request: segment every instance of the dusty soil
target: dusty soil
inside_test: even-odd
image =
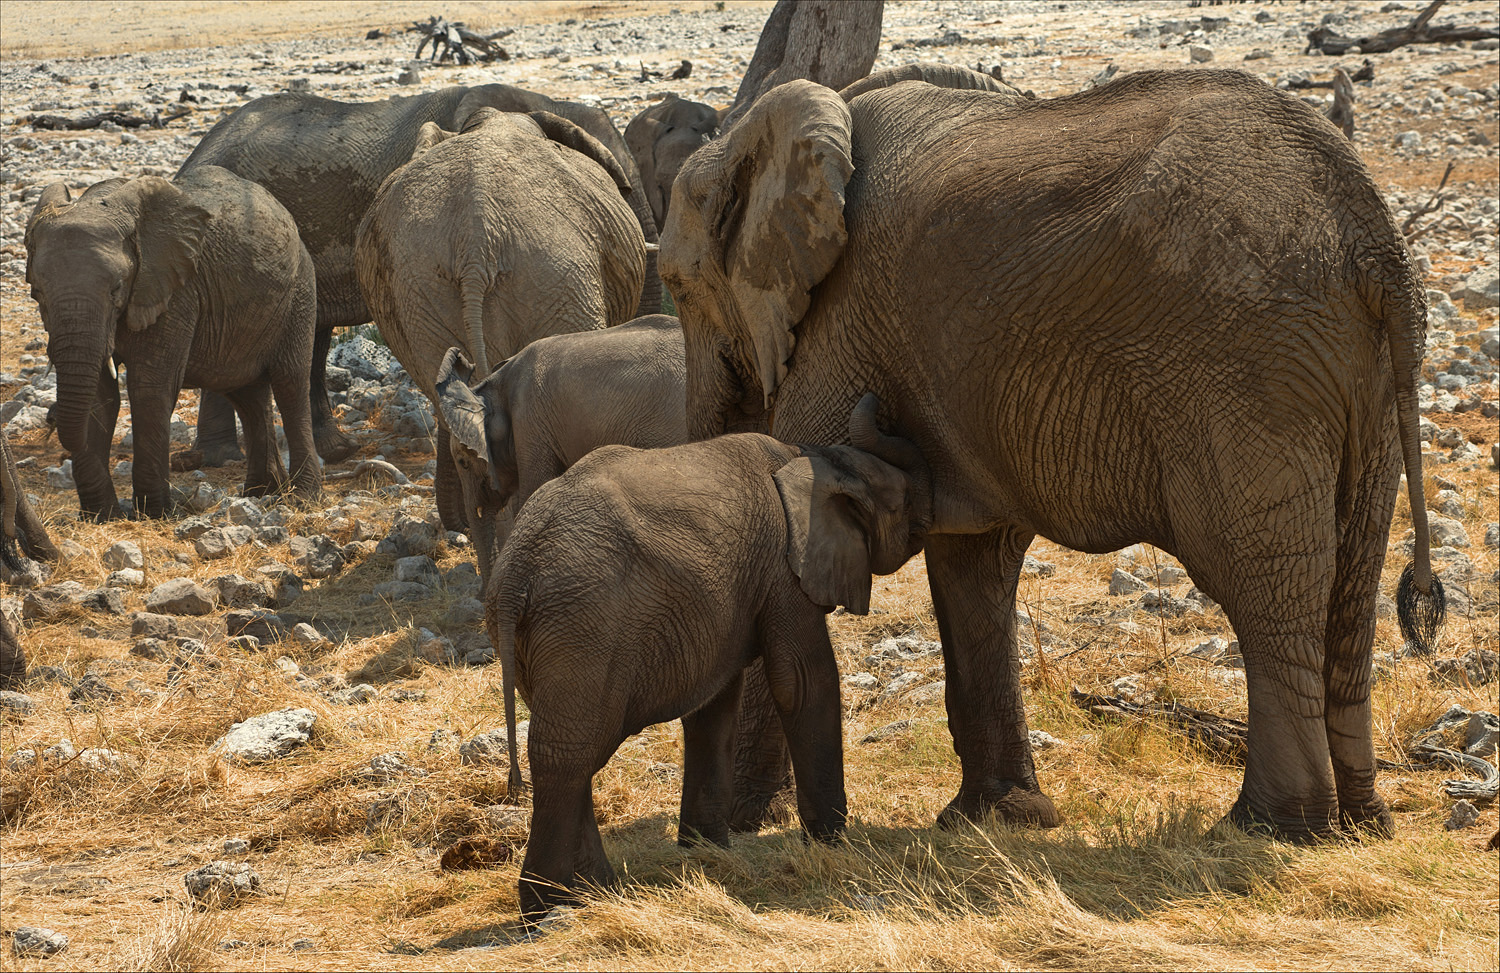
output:
[[[342,572],[309,585],[291,609],[335,635],[331,641],[236,650],[226,642],[224,609],[181,624],[208,647],[205,659],[184,666],[131,654],[130,616],[153,585],[174,577],[253,576],[265,560],[292,561],[286,543],[242,547],[226,560],[204,561],[169,522],[78,523],[76,496],[46,482],[62,453],[41,429],[10,436],[54,539],[73,546],[48,582],[104,583],[103,551],[123,538],[144,550],[146,585],[127,591],[124,617],[77,609],[22,629],[34,665],[55,667],[54,679],[27,686],[36,711],[0,722],[0,944],[7,969],[347,969],[768,968],[1011,969],[1327,968],[1494,969],[1497,953],[1493,807],[1468,829],[1444,830],[1454,805],[1442,785],[1459,770],[1408,764],[1408,742],[1452,705],[1497,712],[1497,684],[1438,667],[1500,646],[1499,553],[1482,542],[1500,499],[1494,467],[1460,451],[1497,439],[1496,420],[1477,410],[1428,414],[1455,441],[1426,449],[1428,496],[1468,531],[1466,605],[1448,620],[1438,660],[1406,659],[1390,613],[1377,619],[1374,719],[1381,789],[1398,820],[1395,840],[1297,848],[1211,827],[1233,801],[1243,769],[1154,719],[1100,720],[1069,702],[1070,687],[1179,702],[1243,719],[1248,707],[1243,670],[1194,650],[1235,633],[1216,608],[1165,620],[1106,590],[1116,566],[1149,576],[1181,598],[1192,580],[1166,581],[1176,562],[1151,548],[1088,556],[1038,540],[1029,552],[1045,564],[1021,579],[1028,723],[1056,739],[1036,752],[1039,777],[1067,820],[1045,835],[989,824],[955,835],[931,827],[958,780],[943,704],[941,656],[878,654],[886,639],[907,635],[929,649],[938,637],[921,557],[875,584],[870,617],[833,616],[830,626],[843,675],[851,842],[840,848],[805,847],[791,813],[729,848],[682,852],[674,845],[681,729],[663,724],[628,742],[596,779],[596,816],[624,885],[534,938],[514,928],[518,859],[526,828],[509,818],[504,768],[461,764],[452,745],[503,725],[494,667],[457,665],[426,650],[428,635],[463,636],[447,619],[473,589],[459,583],[469,550],[444,542],[433,555],[446,582],[424,601],[364,603],[360,597],[391,577],[394,560],[365,539],[432,508],[421,478],[431,447],[401,448],[375,416],[363,456],[380,451],[419,482],[407,489],[368,479],[330,484],[320,505],[287,510],[291,532],[365,546]],[[305,78],[317,94],[358,101],[495,79],[601,105],[619,126],[667,90],[720,106],[732,99],[770,2],[567,3],[7,2],[0,10],[0,374],[0,401],[28,388],[45,371],[45,336],[24,282],[23,224],[42,185],[174,171],[205,130],[246,100]],[[1275,84],[1300,75],[1319,81],[1363,59],[1307,57],[1301,37],[1326,17],[1347,17],[1350,34],[1403,24],[1419,10],[1328,2],[1205,6],[1154,0],[1141,3],[888,3],[878,68],[921,58],[1004,68],[1007,78],[1043,97],[1075,92],[1105,68],[1188,67],[1190,46],[1211,45],[1215,67],[1242,67]],[[1446,293],[1496,255],[1496,51],[1457,47],[1374,55],[1375,81],[1358,87],[1356,144],[1399,215],[1429,200],[1448,161],[1456,162],[1440,224],[1413,245],[1434,291]],[[510,61],[465,67],[423,65],[415,89],[395,82],[416,45],[400,28],[437,12],[488,31],[514,26]],[[207,747],[240,719],[287,707],[311,708],[319,718],[310,743],[285,760],[261,766],[225,765]],[[251,864],[263,889],[231,910],[197,911],[185,895],[184,873],[221,858]],[[34,132],[26,116],[43,111],[75,116],[124,103],[145,114],[188,109],[159,130]],[[1433,322],[1428,378],[1453,365],[1497,316],[1462,301]],[[8,763],[64,739],[135,761],[119,772]],[[8,935],[21,925],[54,927],[73,939],[59,960],[11,956]],[[496,868],[444,872],[439,861],[464,838],[494,844]],[[1404,496],[1396,507],[1382,592],[1393,592],[1410,523]],[[1440,16],[1494,21],[1493,3],[1451,2]],[[372,757],[402,751],[411,772],[372,778]],[[121,693],[110,701],[71,698],[87,676]],[[695,63],[689,80],[640,79],[686,57]],[[207,483],[233,493],[242,468],[206,471]],[[376,698],[350,705],[341,687],[363,682]],[[1480,402],[1496,401],[1490,377],[1468,387]],[[191,424],[197,395],[185,392],[177,413]],[[399,32],[366,42],[372,27]]]

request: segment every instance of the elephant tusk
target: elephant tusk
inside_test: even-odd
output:
[[[118,373],[116,365],[111,355],[107,360],[109,372],[112,380],[118,382]]]
[[[648,243],[645,244],[645,251],[648,253],[654,253],[659,252],[659,244],[655,243]]]

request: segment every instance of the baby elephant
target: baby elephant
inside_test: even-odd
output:
[[[838,675],[824,617],[838,603],[861,615],[868,610],[872,573],[891,574],[920,549],[931,517],[929,474],[914,444],[877,431],[873,393],[860,402],[850,419],[850,438],[858,448],[787,445],[761,434],[740,434],[664,449],[600,448],[534,494],[519,514],[488,593],[487,621],[502,660],[513,791],[522,787],[514,739],[514,684],[531,707],[529,754],[535,791],[530,839],[520,877],[522,918],[532,921],[582,887],[614,881],[594,818],[591,780],[625,739],[651,724],[683,718],[685,762],[678,841],[710,840],[727,846],[735,725],[744,667],[761,656],[791,752],[804,830],[824,841],[842,834],[845,818]]]
[[[677,318],[652,314],[613,328],[556,335],[535,340],[472,387],[473,368],[457,348],[450,349],[438,370],[436,383],[441,414],[450,431],[449,442],[458,480],[457,492],[463,498],[481,571],[488,580],[493,559],[508,537],[514,513],[542,484],[558,476],[598,446],[666,447],[686,443],[684,340]]]
[[[154,176],[98,182],[74,200],[62,182],[44,189],[26,230],[27,278],[48,334],[48,355],[58,371],[57,432],[70,454],[83,516],[105,520],[119,515],[108,463],[120,402],[116,363],[125,364],[135,446],[133,480],[135,509],[159,517],[169,509],[170,422],[182,387],[200,387],[224,392],[239,413],[249,447],[245,492],[253,496],[278,488],[285,475],[275,441],[269,395],[274,390],[288,442],[297,492],[316,494],[322,482],[311,431],[309,385],[316,307],[313,265],[286,210],[265,190],[218,167],[204,166],[171,182]]]

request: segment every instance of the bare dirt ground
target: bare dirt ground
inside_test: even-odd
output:
[[[374,543],[403,518],[430,516],[429,444],[399,438],[377,412],[362,431],[365,458],[380,451],[417,481],[407,488],[372,479],[331,483],[319,505],[282,508],[293,537],[323,534],[352,555],[344,570],[308,585],[287,611],[332,637],[239,648],[226,640],[225,608],[180,620],[180,634],[203,641],[203,655],[151,657],[130,629],[152,586],[178,576],[206,581],[295,559],[286,541],[251,544],[210,562],[169,522],[78,523],[73,491],[47,485],[63,454],[42,429],[10,434],[26,485],[68,556],[47,581],[102,585],[110,545],[131,539],[145,552],[145,585],[125,590],[124,616],[74,607],[26,621],[21,636],[35,666],[53,669],[26,689],[35,709],[0,713],[0,960],[4,969],[775,969],[799,967],[879,969],[1497,969],[1495,807],[1466,829],[1445,830],[1455,803],[1442,788],[1462,771],[1408,763],[1411,738],[1453,706],[1497,713],[1497,683],[1462,664],[1500,649],[1500,554],[1484,541],[1500,495],[1489,453],[1497,421],[1465,398],[1466,412],[1428,410],[1427,496],[1469,539],[1443,562],[1462,589],[1435,661],[1406,657],[1391,613],[1377,619],[1374,713],[1381,790],[1398,819],[1395,839],[1297,848],[1212,826],[1236,797],[1242,767],[1155,718],[1100,719],[1070,702],[1071,687],[1246,716],[1244,673],[1214,640],[1235,635],[1215,606],[1165,618],[1107,589],[1118,567],[1181,599],[1192,587],[1167,554],[1148,548],[1088,556],[1039,540],[1020,590],[1029,723],[1039,732],[1038,776],[1067,821],[1046,834],[988,824],[953,834],[932,827],[959,780],[943,705],[943,671],[922,558],[875,584],[871,615],[830,619],[844,685],[850,842],[834,849],[803,845],[792,813],[727,849],[681,851],[674,845],[682,744],[678,724],[656,726],[626,744],[595,781],[597,818],[623,885],[530,937],[513,925],[524,824],[506,803],[504,767],[461,763],[456,745],[504,725],[495,666],[451,664],[429,636],[462,640],[467,548],[440,542],[433,555],[445,582],[423,600],[361,602],[394,568]],[[45,336],[25,285],[22,228],[42,185],[173,171],[208,127],[246,100],[305,78],[317,94],[358,101],[495,79],[601,105],[620,125],[667,90],[720,106],[732,99],[770,2],[745,3],[76,3],[7,1],[0,9],[0,367],[2,405],[45,372]],[[1333,16],[1357,34],[1407,22],[1420,5],[1154,3],[888,3],[878,68],[924,57],[1004,68],[1007,78],[1043,97],[1075,92],[1105,68],[1189,67],[1191,45],[1276,83],[1362,62],[1303,55],[1305,31]],[[1443,297],[1496,257],[1496,51],[1462,46],[1374,55],[1375,81],[1359,87],[1356,144],[1401,220],[1429,199],[1450,160],[1449,201],[1413,246],[1435,295],[1427,376],[1457,372],[1496,321],[1495,310]],[[423,68],[415,88],[395,83],[417,43],[399,29],[436,12],[487,31],[514,26],[508,62]],[[256,766],[220,761],[208,748],[237,721],[287,707],[314,712],[311,741],[284,759]],[[28,114],[174,110],[185,85],[201,99],[160,129],[33,132]],[[251,866],[260,889],[229,909],[200,910],[185,891],[184,874],[220,859]],[[49,926],[72,939],[57,959],[13,956],[9,935],[19,926]],[[1396,506],[1383,593],[1393,592],[1411,519],[1404,495]],[[444,871],[441,858],[467,840],[494,852],[494,868]],[[18,758],[66,740],[86,755],[60,764]],[[1494,21],[1493,4],[1462,1],[1439,16]],[[686,57],[695,63],[686,82],[639,78]],[[1495,403],[1496,382],[1473,365],[1472,401]],[[243,468],[204,471],[207,484],[233,493]],[[399,751],[405,768],[380,773],[371,759]],[[185,392],[177,414],[191,425],[197,396]]]

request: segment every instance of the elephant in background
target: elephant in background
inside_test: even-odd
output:
[[[544,111],[522,114],[480,108],[457,135],[426,125],[412,162],[387,178],[357,233],[356,264],[366,299],[388,345],[421,390],[440,408],[435,380],[448,349],[459,345],[485,376],[492,360],[503,360],[543,336],[604,328],[630,319],[645,271],[645,240],[624,196],[632,191],[627,175],[604,146],[574,124]],[[470,512],[459,507],[462,496],[445,423],[439,422],[436,489],[444,524],[451,530],[470,531]]]
[[[675,317],[653,314],[613,328],[557,335],[532,342],[475,384],[473,367],[457,348],[450,349],[435,378],[440,412],[447,429],[481,573],[487,582],[493,559],[506,542],[514,514],[542,484],[557,477],[597,447],[610,444],[653,449],[687,442],[685,411],[685,360],[681,327]]]
[[[654,723],[683,718],[685,759],[678,843],[710,841],[727,846],[734,728],[744,667],[761,658],[795,765],[799,808],[805,832],[824,841],[841,835],[845,824],[839,679],[824,617],[838,603],[861,615],[868,610],[872,573],[889,574],[921,549],[929,508],[925,465],[911,443],[878,432],[872,395],[848,419],[854,447],[794,447],[754,433],[655,450],[602,446],[537,491],[519,513],[510,543],[501,551],[487,596],[487,627],[501,661],[511,759],[510,793],[521,790],[513,697],[517,685],[531,710],[528,750],[534,788],[532,827],[520,875],[522,918],[533,921],[585,884],[606,885],[616,877],[602,850],[591,794],[592,778],[627,737]]]
[[[428,121],[447,131],[458,131],[475,111],[487,107],[509,112],[545,111],[574,123],[606,147],[630,182],[626,199],[647,243],[657,242],[657,226],[629,149],[605,112],[590,106],[558,100],[508,84],[461,87],[374,102],[346,103],[305,94],[285,93],[254,99],[214,125],[180,168],[179,175],[204,165],[218,165],[265,187],[288,209],[313,260],[317,276],[318,328],[312,366],[312,402],[319,453],[330,462],[346,458],[358,448],[337,429],[327,397],[325,371],[333,328],[358,325],[371,320],[353,263],[356,231],[386,178],[411,159],[421,129]],[[207,395],[200,413],[198,446],[208,463],[219,463],[237,452],[232,417],[225,403]],[[634,315],[660,311],[660,286],[654,249],[649,254]]]
[[[635,116],[625,128],[624,138],[640,173],[641,181],[658,227],[663,226],[670,201],[671,186],[683,162],[703,144],[717,135],[725,112],[706,104],[683,99],[669,92],[663,99]]]
[[[761,427],[790,442],[837,443],[844,435],[837,417],[868,389],[880,395],[886,428],[916,443],[932,468],[934,517],[925,555],[947,671],[947,709],[963,779],[940,824],[996,813],[1010,821],[1050,827],[1060,818],[1035,776],[1023,705],[1014,608],[1023,555],[1035,535],[1092,554],[1144,542],[1171,552],[1230,617],[1246,660],[1251,725],[1244,781],[1228,819],[1302,840],[1360,826],[1388,835],[1394,823],[1376,788],[1370,701],[1374,609],[1400,472],[1406,472],[1417,545],[1397,596],[1402,633],[1421,647],[1441,621],[1441,588],[1431,569],[1414,396],[1425,332],[1425,292],[1384,200],[1352,146],[1313,109],[1239,71],[1134,72],[1085,93],[1043,101],[908,81],[843,99],[824,87],[796,81],[765,94],[729,133],[694,153],[677,176],[661,260],[684,325],[689,433],[697,438]],[[736,791],[775,777],[748,769]]]
[[[60,557],[44,525],[33,509],[19,480],[6,435],[0,430],[0,508],[4,508],[0,520],[0,581],[9,584],[28,571],[28,560],[54,562]],[[0,611],[0,690],[17,690],[24,684],[27,673],[27,660],[16,633],[11,628],[7,616]]]
[[[27,278],[48,334],[48,356],[58,370],[57,433],[70,454],[82,512],[86,518],[106,520],[120,515],[108,464],[120,401],[116,363],[125,364],[135,446],[133,485],[135,510],[156,518],[169,512],[170,417],[183,387],[215,388],[231,399],[245,429],[250,453],[244,491],[251,496],[279,489],[286,479],[274,431],[269,395],[274,389],[290,450],[293,485],[305,497],[320,490],[321,473],[313,442],[308,393],[316,309],[316,284],[311,261],[286,210],[266,190],[219,167],[201,167],[170,182],[154,176],[98,182],[75,200],[62,182],[45,188],[26,228]]]

